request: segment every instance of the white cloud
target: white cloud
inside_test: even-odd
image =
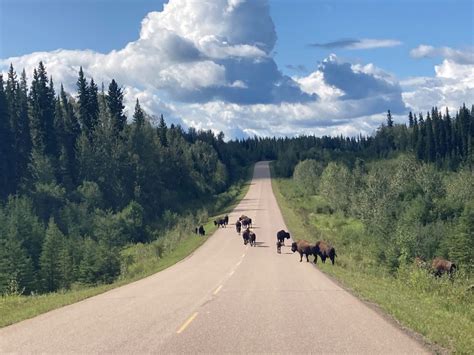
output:
[[[435,47],[428,45],[421,45],[411,50],[410,54],[413,58],[417,58],[442,57],[450,60],[459,64],[474,64],[474,47],[468,48],[465,50],[461,50],[455,49],[448,47]]]
[[[474,97],[474,65],[470,65],[460,64],[446,58],[441,64],[435,66],[435,77],[421,77],[409,78],[401,82],[401,84],[404,90],[403,97],[408,106],[417,112],[430,110],[434,106],[441,108],[447,107],[452,111],[457,110],[462,103],[471,104]]]

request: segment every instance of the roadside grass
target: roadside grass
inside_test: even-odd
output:
[[[336,213],[332,214],[325,210],[324,201],[320,196],[303,197],[290,179],[272,179],[272,187],[287,226],[290,230],[294,239],[305,239],[312,242],[323,238],[334,244],[338,255],[335,265],[318,263],[318,268],[339,281],[361,299],[374,303],[399,322],[403,326],[424,336],[428,341],[452,352],[462,354],[474,354],[474,290],[472,290],[472,278],[460,271],[452,281],[447,278],[434,278],[424,270],[417,269],[410,265],[401,267],[395,275],[380,266],[371,256],[371,242],[366,236],[361,222]],[[435,352],[444,350],[435,348]]]
[[[250,186],[251,173],[254,168],[250,168],[247,178],[233,185],[225,192],[217,196],[213,202],[212,206],[206,206],[214,216],[207,216],[207,209],[197,217],[198,222],[203,224],[207,235],[202,238],[193,233],[196,225],[196,216],[188,215],[180,219],[180,223],[164,233],[156,240],[147,244],[136,244],[125,247],[121,253],[121,274],[117,280],[111,284],[88,287],[81,285],[75,285],[69,290],[46,294],[25,296],[15,292],[9,295],[0,297],[0,327],[6,326],[85,299],[138,280],[170,267],[190,255],[199,247],[214,233],[217,228],[213,223],[215,216],[228,213],[237,205],[247,192]]]

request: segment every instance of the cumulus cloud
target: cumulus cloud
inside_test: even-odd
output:
[[[409,107],[417,112],[430,110],[434,106],[442,108],[447,107],[451,110],[457,110],[462,103],[471,104],[474,97],[474,65],[461,64],[449,59],[444,59],[441,64],[435,66],[435,77],[419,77],[409,78],[400,82],[403,89],[403,98]]]
[[[384,48],[398,46],[402,44],[402,42],[397,40],[389,39],[370,39],[366,38],[362,39],[340,39],[335,41],[324,43],[314,43],[309,45],[312,47],[330,49],[340,48],[347,49],[358,50],[365,49]]]
[[[105,54],[88,51],[77,51],[61,50],[44,53],[35,53],[21,57],[4,59],[0,65],[5,66],[12,62],[17,67],[25,67],[29,73],[41,59],[53,76],[71,89],[81,65],[88,76],[92,76],[98,81],[109,81],[112,77],[127,85],[144,89],[151,88],[161,91],[168,99],[185,102],[206,102],[212,100],[220,100],[242,104],[292,102],[302,102],[316,99],[302,91],[290,78],[283,75],[278,69],[271,55],[276,39],[274,25],[269,13],[269,6],[267,0],[170,0],[164,7],[163,12],[150,12],[142,22],[139,40],[129,43],[122,49]]]
[[[474,47],[468,48],[464,50],[455,49],[448,47],[435,47],[428,45],[420,45],[410,51],[410,55],[414,58],[422,58],[441,57],[452,61],[459,64],[474,64]]]

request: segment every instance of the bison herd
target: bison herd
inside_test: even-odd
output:
[[[318,255],[323,263],[329,258],[333,266],[337,255],[335,248],[325,241],[320,240],[314,244],[312,244],[306,240],[299,240],[291,244],[291,250],[293,253],[298,252],[300,255],[300,261],[301,263],[304,255],[309,263],[309,257],[314,256],[313,262],[317,263]],[[431,265],[420,257],[415,257],[414,264],[418,267],[429,271],[435,276],[439,277],[446,274],[451,277],[457,268],[456,264],[448,260],[438,257],[432,260]],[[252,228],[252,219],[245,215],[241,215],[235,223],[236,231],[238,235],[242,235],[244,245],[250,244],[251,247],[256,246],[256,235]],[[281,249],[285,244],[285,239],[290,239],[290,233],[283,230],[277,231],[277,253],[281,255]],[[226,228],[229,221],[228,214],[223,217],[218,218],[213,222],[217,227]],[[205,232],[204,227],[201,225],[195,229],[195,233],[204,236]]]

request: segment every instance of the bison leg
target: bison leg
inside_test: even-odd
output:
[[[304,254],[306,255],[307,262],[309,262],[309,259],[308,254]]]
[[[302,262],[303,253],[300,252],[300,262]]]
[[[335,261],[335,260],[334,256],[331,256],[330,259],[332,263],[333,266]]]

